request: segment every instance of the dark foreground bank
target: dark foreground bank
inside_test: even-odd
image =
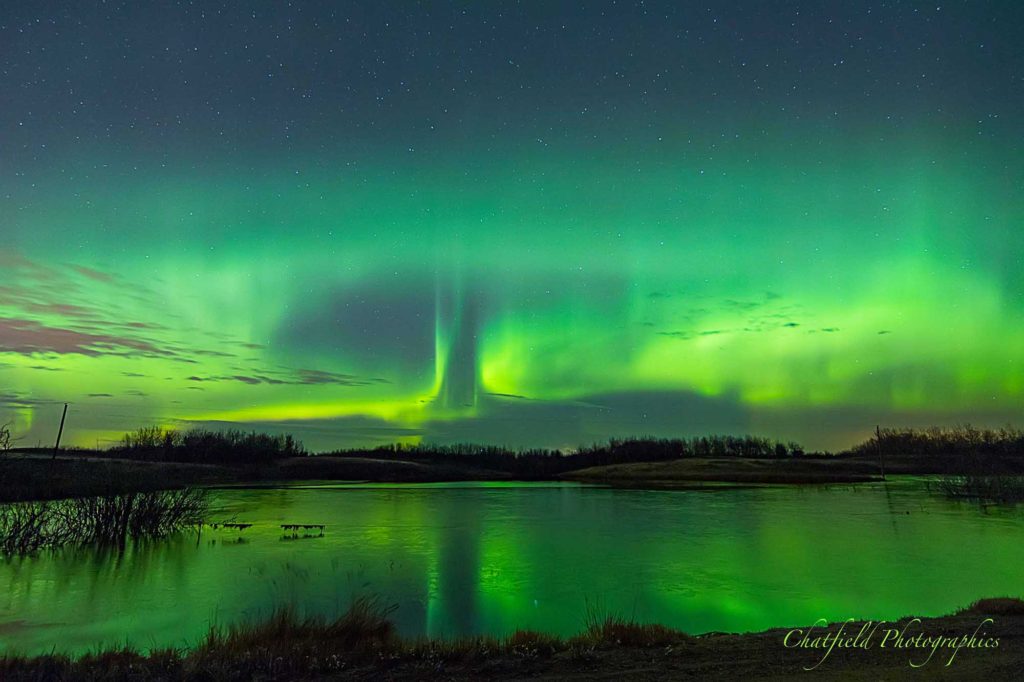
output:
[[[642,462],[591,467],[545,476],[522,477],[468,463],[461,465],[406,460],[359,457],[319,456],[289,458],[251,466],[125,460],[84,455],[40,456],[20,453],[0,460],[0,503],[155,491],[189,487],[232,484],[257,485],[287,481],[310,480],[397,483],[426,483],[463,481],[564,480],[622,487],[657,488],[682,488],[711,483],[789,485],[814,485],[882,481],[879,464],[866,458],[842,457],[774,459],[736,458],[695,458],[661,462]],[[889,474],[941,474],[954,469],[937,470],[927,461],[914,462],[907,458],[887,470]]]
[[[657,625],[644,625],[609,617],[589,617],[583,633],[567,639],[521,630],[504,639],[480,637],[451,640],[410,640],[397,637],[385,611],[363,600],[337,621],[302,620],[285,611],[261,623],[212,632],[192,650],[161,650],[144,655],[130,649],[110,650],[73,659],[58,654],[31,658],[10,656],[0,659],[0,680],[137,680],[452,679],[690,679],[713,680],[752,679],[1017,679],[1024,666],[1024,602],[1014,599],[988,599],[949,616],[917,620],[908,617],[876,627],[860,622],[778,629],[757,633],[692,636]],[[860,647],[830,647],[825,635],[842,633],[842,640],[851,645],[860,632]]]
[[[33,453],[20,453],[0,459],[0,503],[159,491],[196,486],[212,486],[230,484],[255,484],[302,480],[366,481],[397,483],[418,483],[510,479],[509,474],[468,466],[461,467],[399,460],[385,460],[323,456],[290,458],[250,466],[129,460],[80,454],[62,454],[55,458]]]

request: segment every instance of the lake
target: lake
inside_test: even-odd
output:
[[[813,487],[723,487],[677,491],[626,490],[565,484],[295,484],[270,488],[216,489],[214,520],[230,518],[255,525],[245,531],[207,529],[158,542],[140,543],[121,550],[71,550],[0,562],[0,650],[39,653],[52,650],[81,652],[102,645],[130,643],[141,648],[195,643],[211,626],[266,615],[277,606],[291,605],[306,613],[341,614],[354,596],[373,596],[395,608],[393,617],[401,633],[412,635],[503,634],[521,627],[569,635],[580,630],[587,609],[660,622],[689,632],[746,631],[850,618],[894,619],[904,615],[942,615],[984,596],[1024,596],[1024,512],[949,501],[929,493],[921,479],[901,478],[888,483]],[[288,523],[327,524],[323,537],[292,537],[279,526]]]

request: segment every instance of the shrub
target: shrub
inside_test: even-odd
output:
[[[18,503],[0,506],[0,553],[8,555],[29,554],[45,548],[53,548],[65,545],[94,543],[121,544],[129,538],[153,538],[166,536],[188,527],[201,525],[208,510],[207,492],[201,488],[79,498],[44,502]]]
[[[229,430],[221,432],[199,429],[180,431],[154,426],[150,426],[125,434],[120,445],[110,450],[110,454],[121,458],[154,461],[241,464],[253,464],[266,463],[282,458],[300,456],[306,454],[301,444],[290,435],[272,435],[254,432],[247,433],[237,430]]]

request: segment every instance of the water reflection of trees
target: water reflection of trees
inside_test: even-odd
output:
[[[161,540],[149,539],[129,542],[122,546],[98,546],[67,548],[51,551],[39,556],[11,560],[4,565],[10,573],[9,609],[14,612],[33,610],[40,603],[65,603],[68,598],[76,595],[82,600],[78,603],[87,606],[114,601],[130,604],[140,590],[149,589],[158,579],[163,588],[183,582],[196,547],[195,534],[182,534]]]

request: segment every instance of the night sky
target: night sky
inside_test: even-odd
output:
[[[94,447],[142,424],[226,426],[293,432],[314,449],[423,440],[566,447],[620,435],[763,434],[828,449],[848,445],[880,425],[1022,424],[1024,372],[1024,2],[382,2],[355,3],[5,2],[0,16],[0,423],[11,419],[22,444],[52,443],[63,402],[71,402],[65,442]]]

